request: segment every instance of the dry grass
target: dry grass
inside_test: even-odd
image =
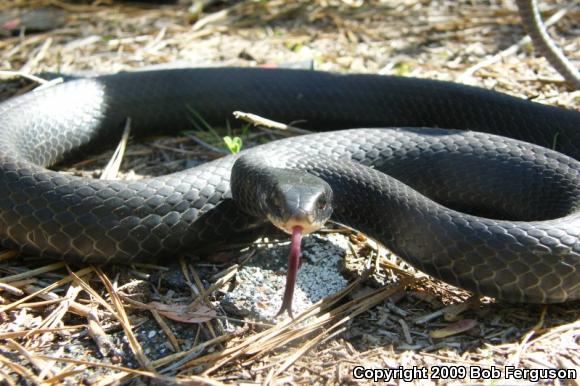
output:
[[[470,299],[467,293],[400,267],[399,261],[354,234],[347,262],[353,272],[365,272],[343,292],[321,302],[292,321],[273,325],[238,320],[225,314],[215,300],[230,283],[239,266],[215,257],[211,263],[179,259],[170,266],[143,265],[127,267],[71,267],[61,262],[50,262],[10,251],[0,251],[0,384],[122,383],[213,384],[229,383],[302,384],[354,382],[350,371],[356,365],[381,368],[445,365],[580,369],[580,308],[577,303],[548,306],[514,306],[498,304],[489,299]],[[569,91],[543,58],[535,57],[529,43],[519,41],[524,37],[514,7],[509,1],[484,5],[476,1],[372,1],[363,4],[356,0],[281,1],[241,1],[209,5],[201,15],[187,11],[187,5],[84,4],[54,0],[16,0],[0,4],[0,12],[51,5],[66,11],[67,24],[50,31],[0,39],[0,69],[28,74],[43,72],[113,72],[166,63],[248,65],[314,60],[317,69],[406,75],[468,82],[542,102],[579,109],[579,93]],[[219,156],[212,148],[201,146],[185,136],[129,145],[122,157],[122,178],[162,174]],[[580,61],[579,6],[566,8],[566,1],[542,1],[547,17],[567,9],[551,31],[572,60]],[[68,172],[100,176],[113,151],[72,166]],[[20,79],[0,85],[3,97],[31,89],[30,82]],[[279,134],[256,129],[247,142],[256,143],[277,138]],[[150,301],[173,305],[185,305],[177,316]],[[425,380],[417,383],[462,383],[458,381]],[[390,285],[376,289],[372,284],[386,281]],[[175,317],[186,318],[189,323],[175,322]]]

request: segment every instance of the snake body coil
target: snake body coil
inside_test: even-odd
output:
[[[138,181],[100,181],[67,176],[44,169],[65,158],[117,141],[126,119],[131,118],[133,135],[141,136],[162,131],[169,133],[191,128],[190,119],[194,110],[211,124],[221,124],[237,109],[285,122],[302,121],[304,127],[320,131],[353,127],[409,127],[386,129],[364,129],[315,134],[273,142],[252,150],[281,157],[284,166],[305,169],[325,179],[337,193],[336,220],[368,233],[419,268],[452,284],[509,301],[558,302],[580,298],[580,165],[580,113],[533,103],[477,88],[436,81],[366,75],[338,75],[311,71],[216,68],[128,73],[74,81],[14,98],[0,105],[0,238],[4,246],[42,255],[95,262],[126,262],[166,257],[251,231],[264,222],[242,213],[230,200],[230,170],[237,156],[230,156],[175,174]],[[540,146],[477,132],[503,135]],[[422,126],[469,130],[414,129]],[[545,149],[554,145],[559,152]]]

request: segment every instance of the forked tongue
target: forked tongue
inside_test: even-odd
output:
[[[302,232],[302,227],[296,225],[292,230],[291,248],[288,259],[288,263],[286,285],[281,308],[276,316],[278,316],[287,311],[290,317],[293,318],[292,309],[292,304],[294,291],[297,278],[297,274],[300,264],[300,259]]]

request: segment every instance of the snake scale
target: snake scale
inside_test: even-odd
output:
[[[178,173],[136,181],[107,181],[68,176],[45,168],[59,162],[117,142],[127,117],[131,118],[133,136],[140,137],[160,132],[174,133],[191,128],[192,110],[211,124],[223,124],[236,109],[284,122],[300,122],[301,127],[325,132],[285,139],[250,150],[281,157],[284,166],[304,169],[327,180],[336,193],[334,219],[367,233],[421,270],[450,283],[486,295],[517,302],[561,302],[580,298],[580,112],[538,104],[479,88],[438,81],[371,75],[342,75],[312,71],[227,68],[205,68],[126,73],[75,80],[10,99],[0,105],[0,238],[3,246],[38,255],[80,261],[124,263],[166,258],[259,229],[265,221],[243,213],[231,200],[229,181],[235,154]]]

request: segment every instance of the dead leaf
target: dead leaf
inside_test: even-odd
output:
[[[471,329],[477,325],[477,321],[474,319],[464,319],[451,324],[446,327],[436,330],[430,332],[430,337],[435,338],[443,338],[461,333]]]
[[[172,320],[184,323],[201,323],[206,322],[216,317],[216,311],[203,304],[196,304],[193,308],[189,305],[177,304],[165,304],[157,302],[151,302],[147,304],[153,307],[162,315]]]

